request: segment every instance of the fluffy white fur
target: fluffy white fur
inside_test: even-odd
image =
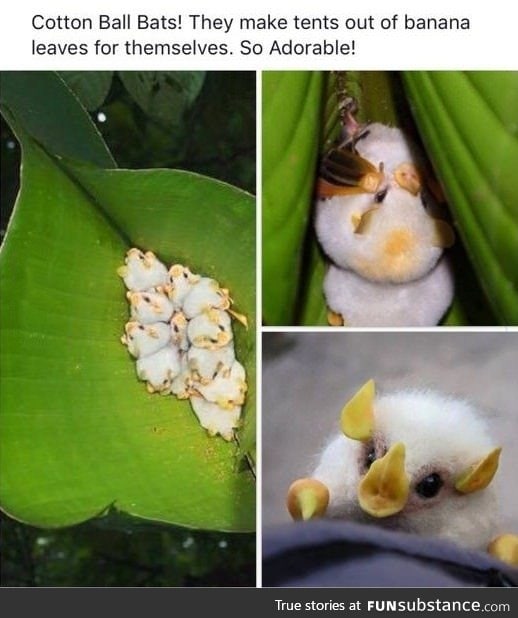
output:
[[[324,280],[324,290],[328,307],[334,312],[346,317],[346,324],[360,327],[393,326],[424,326],[437,324],[452,300],[454,291],[453,278],[449,262],[443,257],[432,270],[420,279],[406,283],[398,284],[372,282],[350,271],[344,270],[331,265],[328,270]]]
[[[153,391],[165,392],[170,390],[172,380],[180,373],[180,358],[178,348],[172,344],[168,344],[153,354],[137,360],[136,367],[137,374],[140,380],[147,381]]]
[[[316,218],[316,229],[318,237],[325,251],[337,266],[351,270],[372,281],[398,283],[403,283],[417,279],[431,270],[441,255],[443,249],[433,245],[436,226],[435,220],[429,216],[422,204],[419,196],[415,196],[406,190],[397,186],[390,188],[384,201],[377,205],[372,194],[364,194],[353,196],[337,196],[318,202]],[[377,209],[367,232],[362,234],[355,233],[354,220],[373,208]],[[401,245],[401,250],[397,250],[397,244]]]
[[[418,164],[420,160],[420,156],[415,146],[405,135],[401,129],[395,127],[391,127],[380,123],[372,123],[368,125],[369,136],[357,141],[355,146],[358,153],[377,167],[382,163],[387,174],[393,174],[400,163],[413,161]]]
[[[492,483],[485,489],[469,494],[461,494],[454,489],[455,481],[463,471],[486,456],[494,447],[484,424],[478,417],[475,408],[467,402],[428,391],[402,391],[376,397],[374,409],[375,427],[374,442],[387,449],[396,442],[403,442],[406,448],[405,469],[411,480],[409,501],[401,512],[391,517],[376,519],[363,512],[358,504],[357,485],[366,471],[363,465],[367,446],[341,434],[333,438],[323,452],[319,463],[312,476],[325,484],[331,493],[327,517],[365,521],[421,534],[449,538],[467,547],[484,549],[497,532],[497,505]],[[445,483],[436,498],[424,499],[415,493],[415,486],[423,477],[438,471]]]
[[[382,202],[376,203],[374,194],[365,193],[318,200],[316,207],[315,228],[320,244],[333,263],[325,284],[324,292],[330,308],[343,316],[349,326],[389,326],[436,325],[452,301],[453,275],[445,265],[433,271],[443,252],[439,238],[443,224],[430,214],[438,209],[431,196],[426,195],[427,207],[423,205],[421,192],[415,195],[399,185],[394,175],[399,166],[407,162],[419,168],[419,157],[401,130],[377,123],[368,126],[369,134],[357,142],[356,147],[360,155],[377,167],[383,162],[384,179],[382,187],[388,190]],[[358,234],[358,221],[370,210],[368,225]],[[337,268],[342,270],[344,276],[338,277]],[[368,283],[383,284],[381,288]],[[366,283],[362,287],[360,277]],[[415,288],[411,282],[419,282]]]

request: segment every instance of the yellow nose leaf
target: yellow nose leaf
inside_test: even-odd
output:
[[[286,502],[288,510],[294,520],[308,520],[314,518],[323,516],[326,512],[329,501],[329,492],[326,486],[318,480],[310,478],[303,478],[293,482],[288,491]]]
[[[481,490],[487,487],[493,478],[498,468],[499,458],[501,452],[501,448],[496,448],[480,461],[460,475],[455,484],[455,488],[461,493],[470,493]]]
[[[393,445],[384,457],[374,462],[365,476],[359,484],[358,495],[360,505],[363,510],[374,517],[385,517],[396,514],[402,510],[407,502],[409,491],[409,479],[405,472],[405,447],[401,442]]]
[[[373,406],[375,395],[375,387],[374,380],[371,379],[360,388],[357,392],[345,405],[341,413],[341,429],[346,436],[352,439],[362,441],[366,441],[370,439],[372,435],[374,427]]]

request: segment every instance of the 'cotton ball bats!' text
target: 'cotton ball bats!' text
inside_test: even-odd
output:
[[[250,56],[349,56],[358,53],[358,41],[364,32],[438,31],[459,31],[470,30],[470,19],[466,17],[423,16],[396,13],[382,17],[370,15],[356,16],[337,15],[307,16],[279,16],[275,15],[231,17],[200,14],[155,15],[126,13],[120,14],[101,14],[93,16],[43,14],[32,15],[30,28],[39,36],[31,41],[32,55],[41,56],[190,56],[227,56],[231,55]],[[64,41],[63,31],[78,31],[86,33],[99,33],[99,38],[88,37],[81,41]],[[157,32],[168,32],[167,40],[156,40]],[[140,36],[143,32],[154,35],[146,41]],[[256,36],[239,38],[236,33]],[[125,33],[131,33],[131,38],[124,38]],[[109,34],[113,35],[111,39],[101,37]]]

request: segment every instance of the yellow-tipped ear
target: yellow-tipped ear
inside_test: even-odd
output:
[[[303,478],[293,482],[288,491],[286,502],[287,507],[290,514],[294,520],[308,520],[314,518],[323,516],[326,512],[329,501],[329,492],[326,486],[318,480],[310,478]]]
[[[352,439],[362,441],[366,441],[370,439],[373,433],[374,425],[373,404],[375,396],[375,381],[371,379],[360,388],[357,392],[345,405],[341,413],[341,429],[346,436]]]
[[[129,271],[128,267],[126,266],[120,266],[119,268],[118,266],[116,273],[121,277],[126,277]]]
[[[496,448],[480,461],[460,475],[455,484],[455,488],[461,493],[470,493],[484,489],[489,485],[495,474],[498,468],[500,452],[502,448]]]
[[[420,176],[416,166],[410,163],[403,163],[394,171],[394,177],[398,185],[402,188],[408,191],[413,195],[416,196],[422,188],[422,184]]]

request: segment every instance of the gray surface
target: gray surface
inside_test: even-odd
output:
[[[502,531],[518,533],[518,408],[518,332],[492,332],[482,333],[456,332],[346,333],[337,331],[329,333],[263,333],[262,475],[263,501],[262,513],[264,526],[289,521],[284,505],[285,492],[292,481],[311,472],[326,441],[337,430],[339,414],[348,396],[372,376],[379,389],[387,390],[405,387],[431,387],[446,393],[466,398],[476,404],[490,421],[490,430],[495,439],[503,448],[501,463],[496,479],[501,495]]]

